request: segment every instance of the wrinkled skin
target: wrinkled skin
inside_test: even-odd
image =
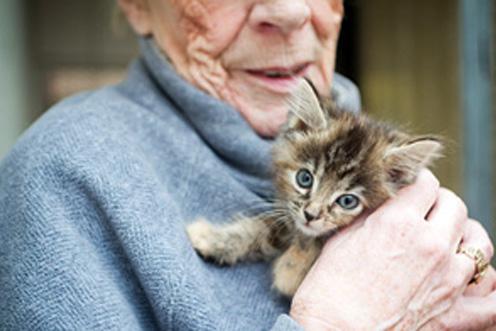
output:
[[[185,79],[204,91],[233,105],[261,136],[274,136],[287,115],[286,99],[296,80],[264,79],[247,71],[280,68],[285,70],[305,65],[304,72],[295,73],[296,76],[305,76],[311,79],[323,96],[329,93],[333,75],[336,47],[343,10],[342,0],[277,0],[267,1],[245,0],[150,0],[143,3],[143,14],[137,18],[148,22],[140,22],[138,32],[142,34],[152,34],[159,45],[166,53],[177,70]],[[125,9],[130,7],[134,0],[121,0],[121,7]]]

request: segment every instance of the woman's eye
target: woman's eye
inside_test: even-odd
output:
[[[296,177],[296,181],[298,185],[302,188],[307,189],[313,186],[313,177],[311,173],[306,169],[301,169],[297,172]]]
[[[359,198],[354,195],[350,194],[346,194],[342,195],[336,199],[336,203],[344,209],[350,210],[354,209],[358,206],[360,202]]]

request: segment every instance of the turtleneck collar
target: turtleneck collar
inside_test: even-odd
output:
[[[271,176],[270,170],[271,158],[270,152],[272,141],[261,137],[255,132],[235,109],[224,102],[204,93],[187,82],[177,74],[152,38],[140,38],[140,45],[143,62],[149,73],[162,90],[189,122],[192,127],[213,150],[234,170],[235,175],[254,191],[259,194],[264,195],[262,191],[271,190],[270,180]]]

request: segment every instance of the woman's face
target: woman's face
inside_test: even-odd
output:
[[[329,94],[334,68],[335,54],[340,24],[343,13],[342,0],[148,0],[146,5],[148,25],[140,32],[152,34],[159,45],[168,56],[178,72],[187,80],[199,88],[229,103],[239,110],[256,131],[265,136],[272,136],[286,119],[287,111],[286,100],[299,78],[305,76],[312,81],[322,95]]]

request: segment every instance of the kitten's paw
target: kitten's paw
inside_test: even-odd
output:
[[[289,298],[293,297],[300,284],[302,279],[297,269],[299,269],[292,262],[288,261],[283,261],[279,258],[274,265],[273,270],[273,287],[281,294]]]
[[[225,258],[225,247],[219,236],[218,229],[206,220],[201,218],[186,227],[186,231],[192,245],[196,252],[206,260],[211,260],[219,264],[230,264],[232,263]]]
[[[319,243],[314,240],[308,242],[299,242],[290,246],[283,254],[276,259],[273,265],[273,287],[282,294],[291,298],[294,295],[319,254],[321,249]]]
[[[193,247],[198,253],[204,257],[209,257],[212,250],[212,244],[211,239],[213,236],[213,226],[204,219],[198,219],[198,220],[190,224],[186,227],[186,231],[191,243]]]

